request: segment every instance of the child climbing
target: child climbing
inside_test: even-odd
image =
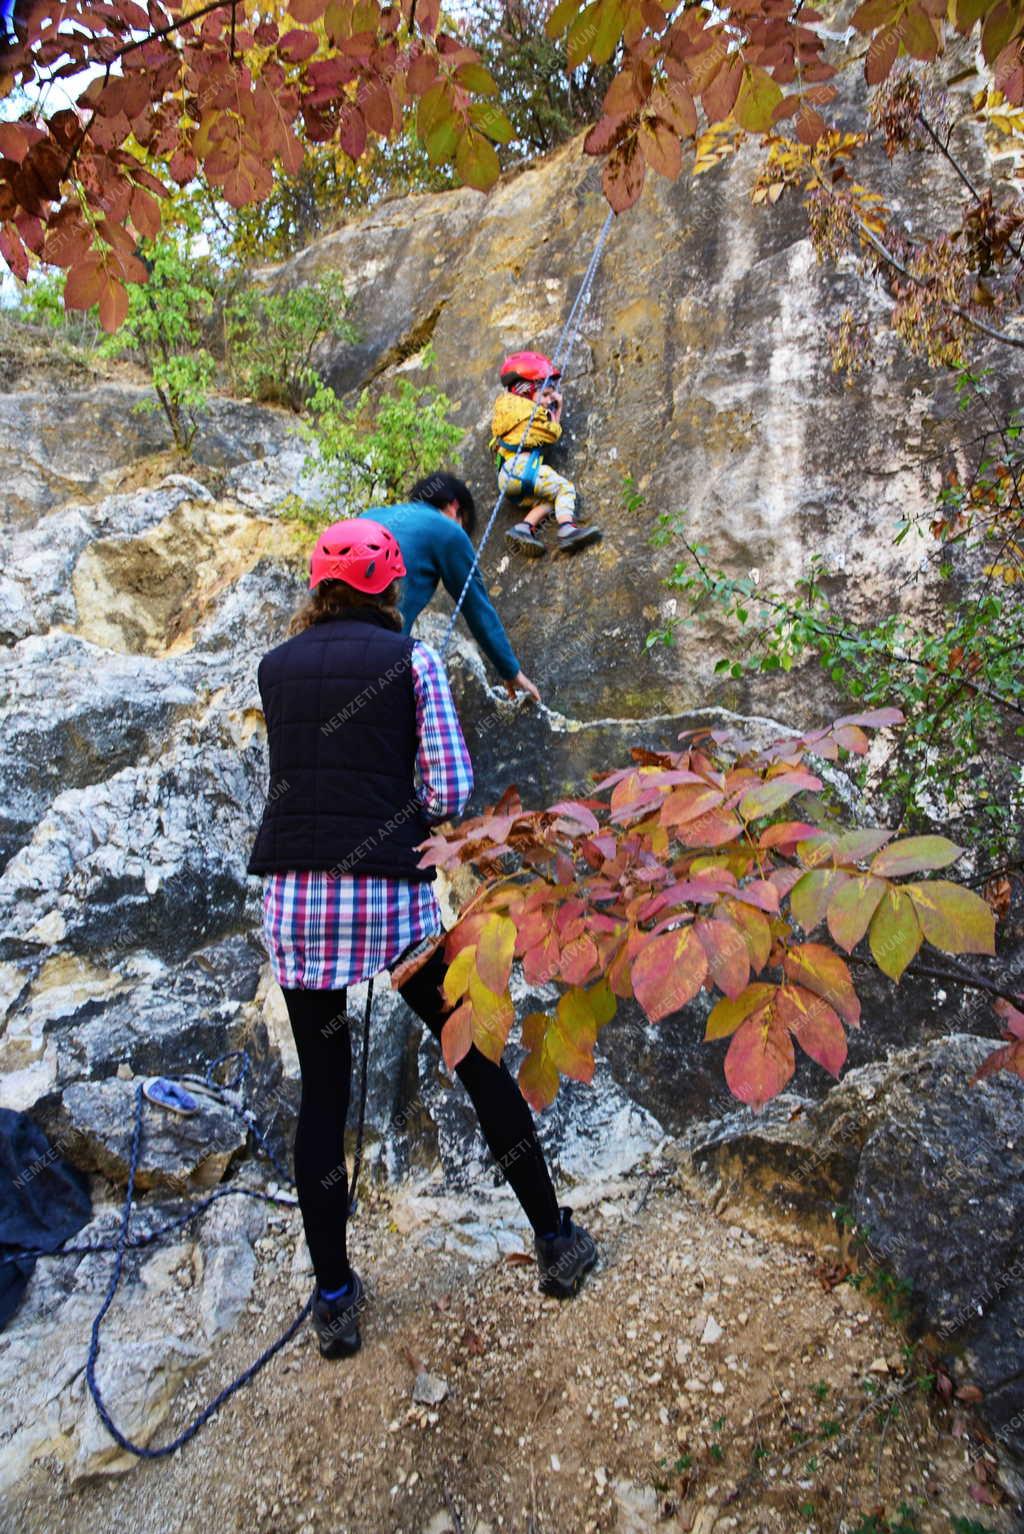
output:
[[[543,451],[561,438],[562,395],[556,389],[561,370],[543,353],[523,351],[510,354],[501,366],[503,389],[495,402],[492,417],[490,449],[498,455],[498,488],[506,498],[521,502],[527,513],[505,536],[511,545],[529,557],[541,557],[547,549],[536,531],[553,510],[558,525],[558,550],[576,549],[602,539],[599,528],[581,526],[576,519],[576,492],[573,483],[543,462]]]

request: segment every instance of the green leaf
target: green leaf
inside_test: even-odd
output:
[[[500,1062],[506,1040],[514,1019],[514,1009],[508,993],[498,994],[485,985],[478,975],[474,965],[469,978],[469,998],[472,1005],[472,1028],[474,1044],[486,1057],[496,1064]]]
[[[827,918],[829,930],[836,944],[851,953],[863,937],[888,886],[884,881],[868,874],[851,877],[828,903]]]
[[[546,1049],[540,1048],[529,1053],[521,1064],[518,1076],[519,1087],[525,1099],[536,1112],[540,1112],[554,1101],[559,1088],[559,1074]]]
[[[750,132],[767,132],[771,126],[774,112],[783,95],[782,89],[765,70],[757,66],[745,66],[732,114],[741,127]]]
[[[881,971],[897,983],[920,948],[923,938],[912,901],[899,887],[891,886],[879,903],[869,929],[869,944],[873,958]]]
[[[429,131],[423,141],[431,165],[441,165],[451,159],[459,144],[458,119],[453,115],[442,120]]]
[[[594,40],[591,50],[592,61],[597,65],[603,65],[611,59],[620,41],[626,21],[626,12],[621,0],[600,0],[598,19]]]
[[[580,10],[581,0],[559,0],[548,19],[545,28],[548,37],[555,39],[559,38]]]
[[[913,902],[921,928],[927,940],[942,951],[955,954],[967,953],[990,954],[995,953],[995,916],[988,904],[974,892],[948,881],[936,880],[904,887]]]
[[[805,790],[814,791],[822,787],[821,780],[809,774],[802,774],[799,778],[779,777],[769,780],[746,793],[739,803],[739,811],[745,820],[753,820],[773,813],[798,793]]]
[[[602,1027],[613,1019],[617,1010],[617,1000],[607,979],[603,978],[585,992],[586,1000],[598,1028]]]
[[[470,122],[495,142],[504,144],[510,142],[514,136],[513,125],[500,107],[490,102],[473,102],[469,108],[468,114]]]
[[[456,153],[456,169],[463,183],[481,191],[487,191],[498,180],[500,169],[497,156],[492,146],[484,136],[473,128],[461,135]]]
[[[844,870],[832,868],[815,868],[802,875],[790,892],[790,908],[793,915],[805,932],[809,933],[815,929],[824,918],[830,902],[850,877]]]
[[[498,85],[488,69],[481,62],[469,62],[459,66],[455,72],[455,79],[460,86],[478,96],[493,96],[498,94]]]
[[[601,0],[593,0],[576,17],[569,29],[567,41],[567,64],[570,71],[578,68],[589,57],[597,36],[598,16]]]
[[[892,877],[943,867],[954,861],[961,855],[962,849],[947,838],[939,835],[923,835],[897,841],[878,853],[871,865],[871,872],[877,876]]]

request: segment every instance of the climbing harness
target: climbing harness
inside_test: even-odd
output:
[[[540,448],[533,448],[529,452],[524,465],[512,474],[512,466],[517,465],[523,453],[516,453],[508,461],[498,460],[499,469],[507,464],[509,468],[509,476],[519,488],[513,489],[507,485],[503,493],[506,499],[519,499],[533,494],[536,488],[536,482],[542,460]],[[516,448],[520,445],[506,443],[504,439],[497,439],[502,447]]]
[[[590,299],[592,287],[615,214],[610,208],[598,235],[592,254],[552,358],[552,370],[537,389],[532,412],[522,432],[522,439],[527,438],[540,407],[539,398],[551,377],[564,375],[568,368],[583,311]],[[481,555],[496,522],[498,514],[507,497],[507,491],[500,490],[478,544],[463,586],[450,618],[440,646],[440,653],[443,658],[449,648],[456,623],[473,577],[479,566]]]

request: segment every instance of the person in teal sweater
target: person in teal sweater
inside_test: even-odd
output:
[[[411,488],[409,501],[369,510],[364,514],[389,529],[398,541],[406,569],[400,601],[403,629],[406,634],[442,583],[453,601],[459,599],[475,554],[470,538],[475,528],[476,514],[474,500],[467,486],[454,475],[439,472],[421,479]],[[499,617],[488,596],[478,568],[474,572],[461,610],[477,643],[500,676],[511,699],[520,691],[540,702],[539,690],[522,670]]]

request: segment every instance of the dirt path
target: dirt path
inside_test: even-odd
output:
[[[764,1241],[720,1221],[670,1163],[575,1200],[602,1246],[602,1264],[577,1300],[563,1304],[537,1295],[531,1262],[515,1253],[481,1261],[466,1257],[467,1228],[451,1221],[455,1201],[441,1200],[442,1222],[428,1197],[376,1195],[354,1226],[353,1257],[372,1293],[360,1356],[337,1364],[320,1360],[309,1328],[177,1456],[73,1487],[56,1463],[37,1465],[5,1517],[5,1528],[78,1534],[115,1528],[152,1534],[364,1534],[536,1534],[655,1530],[716,1534],[824,1534],[885,1528],[865,1521],[872,1512],[898,1523],[900,1534],[950,1534],[954,1515],[1001,1534],[1015,1529],[1012,1513],[971,1502],[967,1441],[952,1437],[952,1418],[906,1374],[900,1337],[848,1283],[826,1290],[814,1255]],[[283,1327],[305,1284],[295,1216],[287,1214],[278,1233],[265,1242],[250,1318],[175,1404],[182,1420]],[[444,1381],[448,1394],[433,1407],[412,1402],[413,1381],[421,1368]],[[521,1229],[503,1195],[477,1206],[495,1228]],[[174,1413],[157,1436],[170,1437]]]

